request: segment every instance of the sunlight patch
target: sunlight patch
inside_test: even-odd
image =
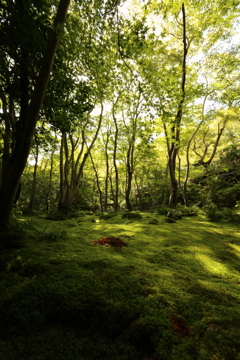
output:
[[[226,266],[221,263],[214,260],[209,256],[205,254],[199,254],[195,256],[202,264],[207,271],[209,271],[214,274],[219,275],[224,274],[228,274],[229,272],[229,271]]]
[[[229,243],[228,245],[234,249],[236,254],[236,255],[240,257],[240,245],[233,244]]]

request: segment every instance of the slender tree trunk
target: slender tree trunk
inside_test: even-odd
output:
[[[103,200],[102,198],[103,196],[100,184],[100,182],[97,170],[92,157],[91,152],[89,154],[92,164],[95,175],[97,188],[98,190],[99,195],[99,199],[100,209],[103,214],[104,211],[103,204]]]
[[[68,143],[66,137],[66,133],[63,143],[61,144],[61,148],[60,159],[62,156],[62,170],[60,165],[60,172],[62,171],[62,177],[61,181],[63,185],[62,186],[62,191],[60,191],[60,195],[58,207],[59,211],[67,212],[71,207],[74,201],[76,193],[79,188],[81,180],[83,176],[83,172],[85,164],[88,158],[90,152],[98,136],[101,127],[103,115],[103,106],[101,103],[101,111],[96,131],[89,146],[87,144],[85,137],[85,129],[89,121],[87,121],[82,131],[81,148],[79,153],[76,159],[74,157],[74,153],[79,142],[79,138],[75,143],[71,140],[71,134],[69,137],[71,145],[71,151],[69,156]],[[86,150],[85,154],[83,155],[85,148]]]
[[[181,188],[181,158],[178,152],[177,156],[178,160],[178,187]]]
[[[222,135],[227,123],[227,118],[226,118],[223,123],[222,128],[219,123],[218,126],[218,133],[214,146],[212,153],[209,159],[205,163],[204,162],[205,166],[209,166],[212,162],[216,154],[219,143]]]
[[[2,103],[3,115],[5,119],[5,131],[3,135],[2,134],[3,140],[3,153],[1,158],[0,159],[0,188],[1,188],[4,171],[6,164],[9,160],[10,156],[10,141],[11,135],[10,118],[7,109],[7,100],[3,90],[1,88],[0,91],[0,96]]]
[[[0,231],[8,228],[7,221],[11,212],[21,176],[24,170],[31,147],[34,132],[43,100],[49,80],[54,59],[60,37],[60,33],[65,22],[70,1],[71,0],[60,0],[53,30],[51,31],[47,45],[46,51],[43,58],[42,64],[27,113],[26,117],[23,122],[23,128],[18,129],[15,148],[11,156],[3,170],[3,174],[0,192]]]
[[[112,206],[113,204],[113,209],[115,209],[114,196],[115,195],[114,190],[113,182],[112,173],[112,169],[111,169],[109,177],[110,189],[111,195],[111,199],[113,199],[113,203]]]
[[[204,121],[204,115],[205,105],[207,98],[208,95],[206,95],[203,102],[202,109],[201,120],[196,129],[193,133],[188,142],[186,150],[186,171],[185,178],[182,189],[182,192],[185,206],[186,206],[190,205],[188,203],[187,188],[187,184],[189,176],[190,168],[190,164],[189,153],[191,144],[197,133],[199,129]]]
[[[132,184],[133,172],[133,162],[134,146],[134,142],[130,142],[127,154],[127,177],[126,192],[125,196],[127,209],[130,211],[132,210],[132,204],[131,206],[130,196]]]
[[[64,145],[66,134],[64,133],[63,132],[61,137],[60,154],[60,188],[58,204],[58,210],[62,211],[63,209],[64,199],[65,193],[65,189],[64,170]]]
[[[113,156],[113,161],[115,172],[115,189],[114,206],[114,210],[117,211],[119,210],[119,174],[118,170],[116,154],[117,154],[118,135],[119,129],[118,131],[118,126],[116,116],[115,117],[114,105],[113,107],[113,111],[112,111],[115,127],[114,147]]]
[[[183,110],[183,106],[185,99],[186,70],[186,61],[188,49],[187,45],[186,28],[186,20],[185,7],[183,2],[182,6],[183,30],[183,50],[182,69],[181,92],[181,99],[178,106],[178,109],[174,124],[171,130],[171,146],[169,146],[169,161],[168,161],[170,180],[170,189],[169,206],[176,206],[177,202],[178,188],[178,182],[176,176],[176,160],[179,149],[180,143],[180,126],[182,119]]]
[[[108,147],[110,133],[107,130],[107,136],[105,144],[105,162],[106,166],[105,179],[105,189],[104,206],[104,211],[107,212],[108,202],[108,190],[109,172],[109,164]]]
[[[28,209],[32,210],[33,208],[35,197],[36,188],[37,176],[38,160],[39,150],[38,143],[36,146],[36,152],[34,156],[35,160],[33,176],[32,187],[30,197],[28,208]]]
[[[55,152],[54,145],[51,152],[50,164],[49,179],[49,183],[48,190],[46,196],[46,209],[48,212],[51,208],[52,210],[52,200],[53,202],[52,195],[52,184],[53,172],[54,158],[54,154]],[[55,137],[56,139],[56,135],[55,133]]]

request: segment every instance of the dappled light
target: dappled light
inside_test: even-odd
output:
[[[240,245],[233,244],[229,243],[228,245],[233,249],[235,254],[239,257],[240,257]]]
[[[0,0],[0,294],[0,360],[240,360],[240,126],[240,78],[239,74],[240,52],[240,7],[237,1],[101,0],[85,1],[63,0]]]
[[[200,261],[207,271],[211,272],[213,274],[221,276],[222,275],[230,275],[231,273],[223,263],[218,262],[211,257],[211,254],[207,254],[205,251],[204,253],[200,253],[196,255],[196,258]]]
[[[62,350],[65,357],[70,342],[74,344],[70,359],[78,358],[83,352],[92,360],[96,358],[112,360],[113,356],[120,359],[123,352],[126,359],[140,359],[145,356],[161,359],[163,353],[166,359],[179,360],[174,354],[181,352],[186,360],[196,359],[202,352],[212,357],[216,345],[222,354],[220,360],[229,360],[228,353],[230,348],[233,355],[239,351],[239,302],[239,261],[240,239],[236,235],[238,229],[234,226],[203,221],[202,217],[183,219],[173,225],[165,222],[163,216],[157,215],[158,225],[148,223],[152,218],[156,218],[156,214],[141,213],[141,218],[128,223],[119,214],[112,218],[101,219],[98,223],[91,221],[92,215],[82,216],[80,224],[78,217],[56,222],[34,217],[29,220],[23,217],[21,223],[25,223],[25,232],[28,239],[25,246],[16,249],[9,258],[7,251],[0,259],[2,274],[2,289],[8,289],[6,295],[0,295],[0,308],[5,309],[1,318],[10,339],[14,336],[17,342],[23,341],[28,346],[30,357],[36,357],[36,348],[27,339],[28,328],[35,324],[34,338],[39,340],[43,339],[48,345],[41,350],[44,357],[50,348],[54,358],[60,352],[50,344],[51,336],[47,339],[45,334],[52,331],[58,339],[66,332],[66,338],[62,342]],[[3,348],[6,353],[12,353],[10,343],[5,341]],[[214,335],[209,343],[207,335],[210,328]],[[114,246],[118,242],[125,243],[129,246]],[[64,233],[58,232],[62,226],[68,230]],[[4,333],[1,333],[0,343],[3,344]],[[18,354],[24,354],[24,350],[17,349]],[[110,246],[98,246],[108,242]]]

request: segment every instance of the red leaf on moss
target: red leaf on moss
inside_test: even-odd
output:
[[[173,328],[175,332],[177,332],[180,337],[185,337],[189,335],[189,329],[190,328],[186,327],[184,319],[181,318],[176,315],[172,315],[171,320],[172,318]]]
[[[120,247],[127,246],[127,243],[126,243],[122,240],[120,238],[110,237],[105,237],[95,241],[92,241],[92,243],[101,245],[106,246],[111,246]]]

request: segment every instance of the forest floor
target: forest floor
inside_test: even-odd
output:
[[[165,222],[164,216],[148,213],[141,213],[142,219],[124,219],[119,215],[104,219],[82,212],[76,217],[62,221],[48,221],[43,216],[27,217],[20,216],[21,227],[13,232],[11,244],[2,238],[0,253],[0,360],[174,360],[240,360],[240,225],[223,222],[210,222],[203,216],[184,218],[172,224]],[[123,241],[128,246],[101,246],[107,241],[102,238],[117,238],[119,244]]]

